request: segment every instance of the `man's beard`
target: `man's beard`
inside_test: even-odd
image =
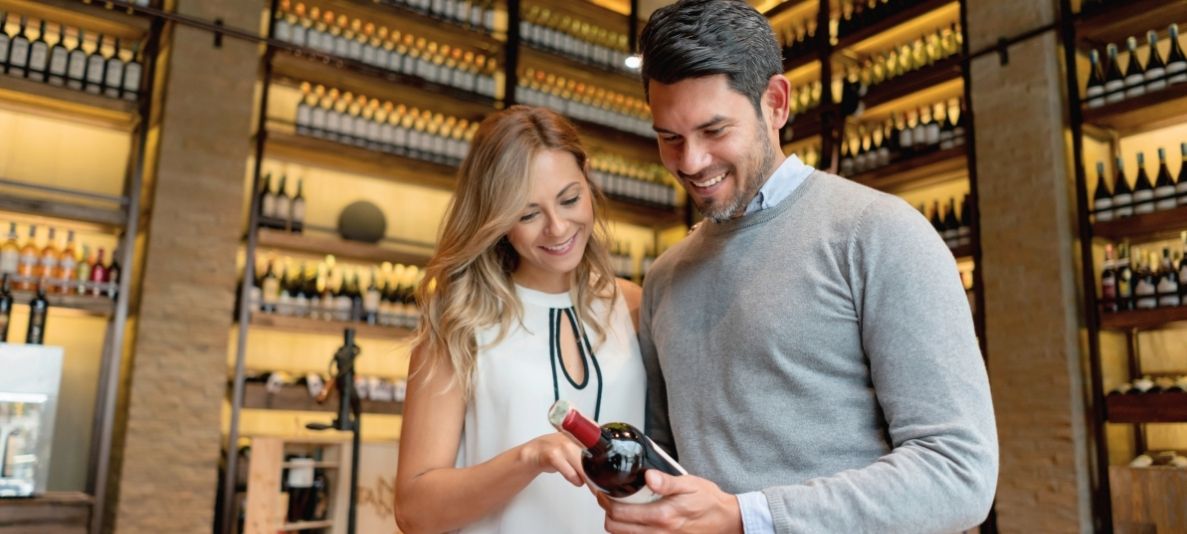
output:
[[[775,155],[769,143],[760,141],[760,145],[763,149],[762,154],[758,162],[750,161],[758,164],[751,167],[755,170],[748,177],[737,177],[735,168],[729,172],[735,173],[735,178],[740,180],[739,187],[734,196],[725,202],[717,205],[702,205],[694,203],[704,217],[716,223],[721,223],[742,216],[750,202],[755,196],[768,176],[774,163]],[[765,133],[760,123],[759,132],[759,140],[765,141]]]

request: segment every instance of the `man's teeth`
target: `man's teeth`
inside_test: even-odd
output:
[[[705,188],[710,187],[719,183],[726,177],[726,172],[716,176],[702,182],[691,181],[693,185],[700,188]]]

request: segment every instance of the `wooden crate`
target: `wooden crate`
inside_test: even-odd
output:
[[[280,531],[295,531],[318,529],[331,529],[336,532],[343,530],[345,523],[345,509],[338,505],[348,500],[349,488],[346,480],[349,476],[350,442],[338,440],[312,440],[305,438],[281,438],[257,437],[252,440],[250,464],[248,474],[246,510],[243,534],[274,534]],[[287,497],[282,491],[282,473],[285,468],[285,445],[306,445],[315,444],[327,449],[323,460],[314,467],[330,470],[332,497],[327,519],[319,522],[285,523]]]
[[[1132,468],[1125,466],[1111,466],[1109,470],[1114,528],[1116,533],[1158,533],[1187,532],[1187,469],[1168,467]]]

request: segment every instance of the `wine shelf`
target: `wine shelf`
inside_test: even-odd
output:
[[[338,13],[402,31],[411,31],[414,35],[449,45],[462,44],[479,49],[488,56],[500,56],[504,43],[487,31],[467,25],[448,21],[443,18],[410,7],[393,0],[316,0],[308,3]]]
[[[869,25],[853,29],[847,33],[839,36],[834,49],[838,51],[849,48],[871,37],[886,33],[893,28],[903,23],[954,3],[954,0],[922,0],[899,12]]]
[[[951,56],[921,69],[900,76],[893,79],[871,87],[863,100],[868,109],[905,97],[914,93],[962,78],[961,67],[963,59],[959,56]]]
[[[334,520],[323,520],[321,521],[307,521],[292,523],[287,523],[282,526],[280,530],[283,531],[296,531],[320,529],[330,528],[334,526]]]
[[[822,127],[820,119],[820,110],[816,108],[807,111],[796,116],[794,122],[788,122],[783,129],[790,129],[792,133],[790,138],[785,137],[781,144],[786,145],[798,143],[804,140],[820,136],[822,132]]]
[[[1162,31],[1171,22],[1187,22],[1187,0],[1130,0],[1126,2],[1114,2],[1112,6],[1102,11],[1078,15],[1076,22],[1076,34],[1079,42],[1089,44],[1091,48],[1102,48],[1108,43],[1122,44],[1130,36],[1143,36],[1147,30]]]
[[[318,403],[309,395],[306,386],[287,386],[280,388],[280,392],[274,393],[267,392],[265,384],[256,382],[244,383],[243,404],[244,409],[277,410],[317,412],[337,412],[338,408],[337,396],[333,395],[330,399],[323,403]],[[365,399],[361,401],[362,413],[375,414],[398,415],[402,414],[404,402],[390,402]]]
[[[534,66],[547,69],[564,70],[564,76],[608,87],[607,83],[614,85],[614,90],[642,97],[642,78],[637,74],[632,74],[622,70],[611,68],[602,64],[588,61],[539,45],[523,42],[520,49],[521,59],[525,59]]]
[[[389,340],[404,340],[409,338],[412,334],[411,330],[395,327],[371,325],[362,323],[330,321],[263,313],[251,313],[250,326],[286,332],[318,334],[341,336],[345,328],[354,328],[359,338]]]
[[[321,462],[314,462],[312,465],[313,468],[318,469],[335,469],[339,468],[338,462],[327,462],[323,461]],[[304,465],[293,463],[295,462],[285,462],[280,465],[284,468],[303,467]]]
[[[591,136],[604,140],[618,143],[636,145],[653,146],[657,143],[655,139],[630,132],[575,118],[566,116],[569,121],[573,123],[582,137]]]
[[[959,246],[955,248],[950,249],[954,257],[958,260],[967,259],[971,259],[973,255],[973,247],[970,243],[970,245]]]
[[[1147,330],[1159,328],[1172,323],[1187,321],[1187,305],[1177,307],[1159,308],[1148,310],[1138,310],[1110,313],[1100,313],[1101,328],[1109,330]]]
[[[107,97],[65,87],[11,76],[0,76],[0,107],[16,111],[36,114],[58,119],[127,131],[131,131],[138,122],[137,102]]]
[[[441,108],[440,97],[445,96],[455,101],[448,106],[452,114],[469,119],[477,119],[494,110],[495,99],[473,92],[406,74],[379,68],[362,62],[323,53],[314,49],[287,44],[277,46],[273,62],[274,74],[279,77],[292,79],[297,82],[308,81],[377,98],[382,98],[423,108]]]
[[[271,123],[267,135],[266,157],[338,171],[365,175],[399,183],[419,185],[448,190],[453,190],[457,167],[371,150],[361,147],[294,133],[291,128]]]
[[[1178,238],[1180,232],[1187,229],[1187,206],[1181,206],[1174,209],[1132,216],[1112,221],[1093,223],[1093,236],[1116,241],[1127,239],[1138,242],[1147,242]]]
[[[373,244],[347,240],[336,236],[316,236],[262,228],[258,234],[258,245],[263,248],[269,248],[320,256],[332,253],[336,258],[376,263],[387,262],[422,266],[426,264],[433,251],[432,247],[407,244]]]
[[[76,310],[92,316],[103,317],[109,317],[113,315],[115,310],[115,303],[111,298],[96,296],[64,295],[47,293],[46,297],[52,313],[53,309],[67,309]],[[35,298],[35,293],[31,291],[20,291],[12,290],[13,300],[18,304],[27,304]]]
[[[808,8],[804,11],[810,10],[814,13],[818,2],[814,0],[788,0],[772,7],[762,14],[769,20],[773,19],[798,8]]]
[[[73,27],[80,27],[88,31],[95,31],[111,37],[118,37],[122,40],[142,39],[150,30],[151,19],[136,12],[129,13],[126,4],[122,7],[105,8],[102,1],[84,2],[78,0],[46,0],[26,1],[2,0],[0,4],[0,10],[8,11]]]
[[[1095,108],[1083,107],[1083,119],[1085,123],[1101,128],[1116,130],[1123,135],[1138,133],[1184,122],[1187,118],[1187,83],[1180,83],[1158,91],[1149,92],[1143,95]]]
[[[410,22],[420,28],[442,29],[447,28],[450,32],[462,34],[466,40],[482,43],[484,49],[493,52],[497,52],[503,43],[484,28],[460,22],[410,7],[397,1],[387,0],[372,0],[368,2],[357,2],[370,4],[382,11],[388,11],[387,16],[398,17],[401,21]],[[343,4],[339,0],[336,4]]]
[[[966,147],[962,145],[948,149],[935,151],[893,163],[878,169],[857,174],[849,178],[859,183],[888,192],[894,192],[941,182],[951,179],[951,174],[967,168],[967,154]]]
[[[684,223],[683,214],[675,209],[668,209],[645,204],[641,204],[613,197],[608,199],[609,209],[609,219],[633,225],[654,228],[665,228]]]
[[[0,198],[0,212],[9,212],[55,218],[86,223],[109,228],[123,228],[126,223],[126,213],[121,209],[105,208],[43,198],[36,198],[21,196],[6,190]],[[0,188],[4,187],[4,183],[0,183]]]
[[[817,61],[818,57],[814,50],[807,50],[794,55],[788,56],[785,55],[783,59],[783,68],[784,72],[789,72],[797,69]]]
[[[1106,397],[1107,418],[1109,422],[1116,423],[1187,423],[1187,393],[1177,392],[1166,392],[1162,393],[1128,394],[1111,394]]]

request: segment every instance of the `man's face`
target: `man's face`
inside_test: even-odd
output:
[[[730,88],[725,74],[683,80],[670,85],[660,83],[653,80],[649,82],[650,105],[661,158],[665,166],[680,180],[700,212],[706,217],[718,222],[741,216],[778,161],[777,133],[772,133],[786,121],[786,100],[784,95],[781,106],[776,94],[774,111],[765,95],[763,99],[763,114],[771,120],[760,120],[747,97]],[[768,91],[786,90],[786,79],[774,77]]]

